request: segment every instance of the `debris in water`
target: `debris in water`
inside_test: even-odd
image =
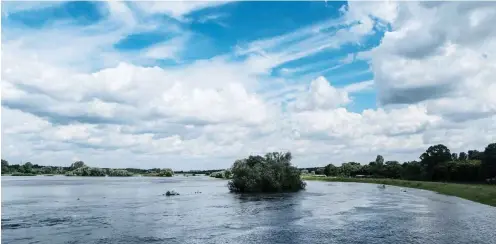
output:
[[[178,195],[180,194],[174,191],[168,191],[164,194],[167,196],[171,196]]]

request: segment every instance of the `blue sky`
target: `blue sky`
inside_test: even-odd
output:
[[[454,100],[454,94],[469,100],[474,94],[465,94],[468,74],[475,75],[480,81],[478,87],[486,81],[487,61],[474,54],[480,51],[476,43],[461,38],[449,23],[455,18],[454,7],[433,4],[382,2],[359,3],[314,1],[308,2],[14,2],[2,3],[2,58],[4,65],[2,69],[2,112],[13,118],[2,123],[4,139],[1,153],[14,160],[25,158],[45,164],[55,160],[69,164],[72,159],[85,159],[103,167],[110,154],[126,166],[160,167],[159,158],[167,158],[166,166],[179,168],[226,167],[234,159],[243,155],[276,150],[292,150],[301,165],[316,165],[331,161],[364,160],[379,153],[409,159],[439,137],[437,133],[459,126],[466,113],[455,109],[459,99]],[[461,54],[475,56],[482,70],[462,70],[451,75],[435,68],[433,64],[465,65],[452,61],[462,59]],[[491,120],[492,106],[481,108],[476,101],[469,110],[478,117]],[[346,148],[364,145],[366,140],[375,144],[356,154],[357,159],[349,158]],[[480,22],[468,28],[477,36],[490,20],[482,16]],[[467,20],[482,7],[474,5],[459,21]],[[457,150],[475,144],[467,138],[466,143],[453,144]],[[31,120],[25,129],[16,128],[16,121]],[[45,137],[32,128],[51,132],[59,137]],[[436,17],[433,9],[446,12]],[[492,35],[485,37],[492,46]]]
[[[187,65],[199,60],[205,60],[224,55],[233,60],[245,60],[247,55],[236,55],[236,48],[245,46],[257,41],[279,36],[317,24],[339,19],[343,17],[342,7],[348,6],[346,2],[233,2],[219,6],[201,9],[187,13],[183,16],[187,21],[175,19],[166,15],[158,15],[145,17],[154,19],[161,27],[150,30],[129,33],[111,46],[114,52],[139,54],[140,51],[155,45],[164,44],[187,31],[192,36],[184,43],[189,47],[179,51],[174,58],[157,58],[147,65],[156,66]],[[284,77],[289,84],[304,84],[319,76],[325,77],[337,87],[344,87],[350,84],[373,80],[373,74],[366,60],[353,60],[352,56],[377,46],[384,32],[379,30],[377,32],[364,37],[355,43],[350,43],[337,47],[328,48],[284,62],[270,69],[273,78]],[[58,23],[69,23],[78,28],[83,28],[98,24],[105,20],[108,14],[103,8],[103,2],[68,2],[50,6],[17,12],[1,16],[9,38],[9,27],[32,29],[40,29]],[[377,107],[373,91],[354,95],[355,101],[347,107],[353,111],[359,112],[365,109]],[[280,52],[288,47],[297,48],[298,41],[311,41],[309,35],[263,50],[269,52]],[[348,24],[340,24],[323,30],[330,40],[338,30],[349,28]],[[347,58],[351,59],[344,64],[340,61]],[[280,86],[275,86],[271,89],[280,89]],[[124,59],[121,61],[134,61]],[[289,73],[284,70],[296,72]]]

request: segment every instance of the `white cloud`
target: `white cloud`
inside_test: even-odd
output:
[[[374,82],[373,80],[368,80],[370,81],[365,81],[351,84],[344,87],[344,91],[345,91],[348,93],[356,93],[360,92],[369,91],[373,90]]]
[[[320,165],[354,160],[366,163],[377,154],[401,161],[416,159],[422,150],[435,143],[444,143],[454,151],[478,149],[496,140],[495,60],[496,32],[491,29],[494,18],[492,3],[378,3],[352,2],[342,19],[323,22],[288,34],[252,42],[238,49],[237,53],[170,67],[146,67],[139,65],[142,59],[176,58],[188,37],[183,36],[161,44],[154,45],[140,53],[119,53],[110,47],[130,33],[157,28],[152,22],[143,22],[142,15],[166,14],[184,21],[189,13],[218,3],[128,3],[114,2],[109,5],[110,18],[103,24],[80,29],[50,27],[42,30],[6,29],[7,37],[2,42],[2,153],[9,161],[27,160],[42,164],[69,165],[76,157],[92,165],[115,167],[221,168],[229,166],[235,158],[268,151],[291,150],[295,155],[295,163],[302,166]],[[351,63],[356,59],[368,59],[374,74],[374,79],[336,88],[322,76],[301,84],[282,78],[271,78],[270,73],[279,65],[351,43],[358,43],[376,27],[385,28],[388,22],[391,26],[378,47],[372,50],[324,61],[310,66],[302,66],[287,70],[287,76],[320,71]],[[376,89],[382,107],[351,112],[347,107],[353,100],[353,94],[369,92]],[[350,29],[341,29],[334,35],[328,30],[343,24]],[[378,23],[371,16],[381,18]],[[111,26],[112,31],[102,31]]]
[[[373,51],[371,60],[380,101],[384,104],[407,103],[426,103],[429,113],[443,115],[449,118],[458,120],[490,116],[496,113],[493,96],[496,71],[496,32],[487,29],[496,19],[488,13],[495,10],[486,4],[454,2],[431,6],[420,3],[402,3],[401,8],[402,17],[392,23],[393,31],[386,33],[380,46]],[[492,2],[488,5],[494,6]]]
[[[149,14],[166,14],[170,16],[179,20],[183,21],[187,20],[186,15],[192,12],[205,8],[213,7],[217,6],[222,5],[229,1],[206,1],[202,2],[198,1],[187,1],[155,2],[150,2],[141,1],[131,3],[140,10]]]
[[[301,97],[297,99],[293,106],[296,111],[300,111],[322,109],[328,109],[337,108],[350,102],[347,92],[339,90],[331,86],[329,82],[323,77],[318,77],[317,79],[311,82],[308,94],[305,94]]]

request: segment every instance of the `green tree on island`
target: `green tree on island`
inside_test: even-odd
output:
[[[243,193],[281,192],[295,192],[304,189],[306,185],[302,180],[300,176],[300,172],[296,167],[292,166],[290,162],[292,158],[291,153],[283,153],[273,152],[265,155],[265,157],[257,156],[250,156],[246,159],[238,160],[234,163],[231,169],[232,177],[228,184],[230,192]]]

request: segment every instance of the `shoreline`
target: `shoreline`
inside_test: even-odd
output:
[[[318,176],[302,175],[302,180],[315,181],[340,182],[369,183],[372,184],[380,184],[427,190],[446,195],[458,197],[468,200],[491,206],[496,207],[496,186],[492,185],[472,184],[449,183],[424,181],[414,181],[394,179],[376,178],[355,178],[333,177],[324,177]]]

